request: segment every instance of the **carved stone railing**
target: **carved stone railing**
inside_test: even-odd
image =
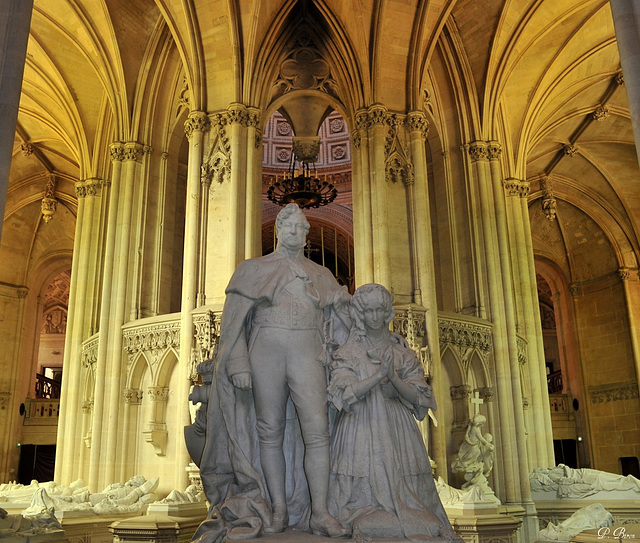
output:
[[[26,399],[25,406],[24,425],[29,426],[54,426],[58,424],[58,420],[60,407],[59,400],[43,399]]]
[[[166,353],[169,348],[179,352],[180,342],[180,313],[166,315],[134,321],[123,326],[123,348],[128,356],[128,367],[130,368],[138,353],[143,352],[153,367]]]
[[[457,352],[464,365],[468,365],[471,356],[475,351],[487,365],[492,363],[493,343],[492,327],[491,323],[474,319],[470,317],[439,315],[438,322],[440,350],[441,354],[448,348]]]

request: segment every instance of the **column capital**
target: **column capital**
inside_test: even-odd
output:
[[[428,121],[424,113],[420,111],[412,111],[407,114],[406,121],[407,126],[409,129],[410,133],[418,133],[422,139],[426,139],[427,135],[428,135],[429,125]]]
[[[110,158],[112,162],[119,161],[124,161],[124,144],[121,142],[113,142],[109,147]]]
[[[512,197],[517,196],[521,198],[525,198],[528,197],[530,190],[530,185],[528,181],[521,180],[514,178],[508,178],[503,180],[502,184],[507,192],[508,196]]]
[[[471,158],[472,162],[483,160],[487,160],[489,155],[486,142],[480,141],[474,141],[469,144],[467,148],[468,153]]]
[[[367,108],[363,108],[357,111],[355,115],[355,128],[358,130],[365,130],[375,126],[382,126],[390,124],[388,109],[383,104],[377,103]]]
[[[123,399],[125,404],[138,405],[142,403],[143,397],[143,391],[139,389],[127,388],[123,390]]]
[[[144,153],[144,146],[136,142],[127,142],[124,146],[124,161],[136,161],[140,159]]]
[[[152,402],[167,402],[169,395],[169,388],[162,386],[150,386],[148,389],[148,396]]]
[[[205,132],[209,130],[211,124],[209,118],[205,112],[201,111],[194,111],[189,114],[187,119],[184,124],[184,128],[187,137],[189,140],[195,131]]]
[[[75,186],[76,195],[78,198],[82,198],[86,196],[94,196],[99,195],[102,187],[106,186],[110,186],[110,181],[97,178],[88,178],[81,181],[76,181]]]
[[[487,149],[488,159],[491,161],[495,160],[499,160],[502,152],[502,148],[499,142],[495,141],[488,141],[487,144]]]

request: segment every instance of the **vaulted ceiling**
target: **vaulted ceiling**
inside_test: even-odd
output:
[[[460,110],[466,110],[467,133],[474,139],[502,139],[505,175],[532,180],[533,196],[540,195],[538,180],[550,175],[557,197],[591,215],[601,213],[604,222],[613,221],[636,254],[640,229],[640,192],[638,188],[638,165],[624,86],[620,84],[620,62],[608,0],[411,0],[378,0],[374,2],[326,0],[35,0],[11,171],[6,220],[20,218],[17,232],[5,231],[3,245],[28,242],[33,251],[43,226],[39,204],[50,175],[56,177],[56,197],[68,215],[76,212],[74,181],[109,175],[108,145],[114,141],[143,141],[152,116],[147,102],[158,87],[165,86],[188,107],[212,112],[236,101],[262,108],[269,106],[270,90],[297,26],[305,22],[331,62],[340,96],[348,114],[379,101],[392,110],[404,112],[425,107],[425,95],[434,97],[433,128],[445,117],[446,107],[437,97],[451,88]],[[73,241],[72,228],[66,228],[64,246],[70,251]]]

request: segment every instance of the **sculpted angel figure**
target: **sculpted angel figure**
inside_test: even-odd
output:
[[[486,417],[481,414],[476,414],[470,422],[466,431],[464,440],[461,445],[457,456],[451,466],[454,472],[463,473],[466,481],[462,486],[463,489],[477,482],[480,477],[483,477],[485,482],[493,467],[493,455],[494,447],[491,434],[482,434],[482,428],[486,422]]]

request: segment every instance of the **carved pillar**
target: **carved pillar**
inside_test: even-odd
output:
[[[636,0],[610,0],[615,31],[621,62],[635,140],[637,157],[640,162],[640,7]]]
[[[258,127],[260,122],[260,111],[256,108],[247,108],[246,113],[246,191],[245,230],[244,259],[257,257],[262,255],[261,235],[262,225],[261,219],[262,215],[262,136]]]
[[[504,312],[511,373],[511,388],[515,399],[523,396],[521,370],[518,355],[517,325],[516,320],[514,295],[515,287],[510,258],[511,250],[507,228],[505,197],[502,185],[502,174],[499,160],[502,152],[500,144],[494,141],[489,141],[487,147],[493,194],[497,239],[502,281]],[[515,467],[519,472],[519,481],[522,500],[530,502],[529,465],[526,437],[527,433],[524,420],[524,411],[518,402],[514,402],[514,418],[516,426],[516,447],[518,455],[518,462]],[[536,453],[535,444],[531,450],[532,456]]]
[[[382,104],[377,104],[368,109],[368,128],[370,140],[368,149],[370,170],[371,193],[372,233],[374,260],[373,264],[375,281],[391,289],[390,255],[388,226],[387,199],[385,153],[385,141],[388,133],[387,110]]]
[[[124,145],[124,178],[122,198],[117,221],[118,234],[114,264],[115,288],[112,292],[111,311],[112,326],[109,339],[109,354],[106,360],[108,366],[105,383],[108,391],[107,403],[111,420],[117,420],[118,424],[107,424],[106,458],[110,459],[103,474],[103,485],[115,480],[126,452],[118,449],[119,426],[122,421],[120,395],[124,383],[125,365],[122,353],[122,334],[121,327],[125,322],[128,306],[131,302],[127,299],[128,265],[131,260],[132,216],[134,197],[134,186],[138,167],[143,155],[143,146],[135,142],[129,142]]]
[[[137,420],[138,410],[143,398],[143,391],[138,389],[126,388],[122,392],[122,399],[124,404],[123,415],[123,428],[121,449],[126,453],[121,465],[120,473],[116,476],[120,482],[127,480],[134,475],[133,470],[133,465],[128,463],[134,459],[134,454],[129,454],[131,438],[132,436],[134,444],[137,431]]]
[[[514,399],[512,387],[511,362],[506,330],[502,277],[499,248],[494,217],[495,213],[491,183],[491,175],[487,170],[488,152],[486,142],[474,142],[467,147],[471,160],[471,171],[476,180],[479,199],[483,246],[486,265],[489,303],[492,323],[494,323],[494,340],[499,420],[500,435],[495,439],[501,448],[505,487],[502,499],[507,502],[516,503],[520,501],[520,486],[518,478],[518,469],[516,437],[517,429],[513,407]],[[515,407],[521,410],[521,406]]]
[[[89,485],[93,490],[113,480],[118,461],[116,445],[120,413],[118,397],[120,392],[122,372],[122,340],[121,327],[124,322],[126,305],[127,267],[129,260],[129,249],[134,182],[137,162],[142,153],[142,146],[134,142],[124,144],[118,143],[111,145],[112,171],[112,190],[110,194],[102,285],[100,320],[100,333],[96,366],[96,383],[103,385],[96,387],[92,427],[92,443],[89,476]],[[109,458],[109,462],[103,462],[104,458]],[[106,423],[111,418],[111,424]]]
[[[78,199],[78,212],[76,224],[65,347],[63,380],[62,384],[61,411],[66,416],[60,417],[58,425],[58,448],[59,452],[56,456],[56,480],[63,483],[68,483],[78,478],[83,466],[84,458],[76,454],[64,455],[65,450],[77,451],[84,437],[81,419],[81,392],[84,375],[80,364],[81,346],[82,342],[93,333],[92,324],[98,308],[93,289],[97,279],[101,252],[98,246],[102,222],[98,218],[103,205],[102,190],[107,191],[110,183],[97,178],[91,178],[76,183],[76,195]]]
[[[116,245],[118,212],[122,189],[122,165],[125,155],[124,143],[113,143],[110,148],[110,153],[112,164],[112,187],[110,192],[105,245],[104,267],[101,283],[102,287],[100,316],[99,323],[100,334],[96,366],[96,383],[104,383],[105,379],[107,348],[107,344],[111,322],[110,316],[112,291],[114,283],[114,258]],[[102,435],[101,428],[105,397],[105,386],[98,386],[95,391],[93,415],[91,425],[91,452],[89,470],[89,485],[92,491],[97,491],[99,482],[100,455],[102,443]]]
[[[199,244],[200,221],[205,219],[200,216],[201,177],[204,135],[210,129],[210,120],[204,112],[198,111],[191,113],[185,124],[185,132],[189,141],[189,148],[187,172],[187,196],[185,212],[184,256],[181,307],[181,317],[179,373],[177,396],[178,404],[182,410],[176,426],[180,428],[190,423],[188,410],[189,368],[193,338],[193,320],[192,311],[196,308]],[[177,432],[175,437],[176,441],[176,486],[187,480],[185,469],[189,462],[188,454],[184,446],[182,432]]]
[[[538,448],[538,465],[543,466],[555,465],[555,455],[553,447],[551,415],[548,405],[548,393],[544,352],[544,345],[542,339],[542,328],[538,297],[534,255],[528,204],[529,184],[521,180],[517,193],[518,198],[512,202],[520,206],[520,226],[515,225],[519,232],[516,246],[518,250],[522,278],[528,273],[528,279],[526,283],[529,287],[528,295],[523,292],[525,302],[532,304],[526,310],[529,317],[526,318],[525,325],[529,349],[534,354],[530,358],[532,381],[537,375],[540,406],[534,404],[534,409],[539,411],[542,422],[540,439],[544,445],[543,449]],[[536,466],[531,465],[531,470]],[[524,247],[520,242],[524,241]],[[533,351],[533,345],[537,347]]]
[[[231,245],[228,263],[229,267],[229,277],[233,274],[239,262],[244,261],[245,247],[245,231],[247,187],[246,169],[247,159],[247,145],[246,130],[247,118],[245,105],[239,104],[231,104],[227,111],[227,120],[229,137],[231,149],[232,163],[230,185],[230,210],[229,215],[230,223],[229,238]]]
[[[547,406],[549,402],[544,361],[544,349],[535,273],[535,268],[532,269],[533,254],[529,255],[527,237],[530,230],[527,200],[529,192],[529,182],[508,178],[504,183],[507,196],[507,208],[510,217],[512,256],[514,267],[515,286],[519,293],[519,300],[521,307],[520,329],[526,339],[528,348],[528,360],[525,369],[529,377],[531,388],[530,410],[533,426],[529,428],[528,449],[535,447],[535,455],[530,455],[529,470],[554,464],[554,457],[549,455],[552,445],[552,432],[550,414]]]
[[[413,161],[414,177],[408,176],[408,191],[410,218],[412,251],[414,260],[415,286],[414,296],[416,304],[423,305],[427,308],[425,322],[431,367],[431,380],[437,404],[443,406],[446,395],[443,384],[438,331],[438,316],[437,293],[431,222],[428,182],[427,160],[425,146],[428,129],[428,123],[424,113],[417,111],[408,113],[406,121],[409,133],[411,154]],[[444,424],[431,428],[433,439],[430,454],[437,464],[437,473],[446,480],[448,475],[446,450],[448,435]]]
[[[354,206],[354,253],[356,281],[356,285],[366,284],[374,281],[373,260],[373,240],[372,236],[373,226],[371,200],[372,194],[369,161],[368,112],[360,109],[355,116],[355,129],[352,135],[352,190]]]

